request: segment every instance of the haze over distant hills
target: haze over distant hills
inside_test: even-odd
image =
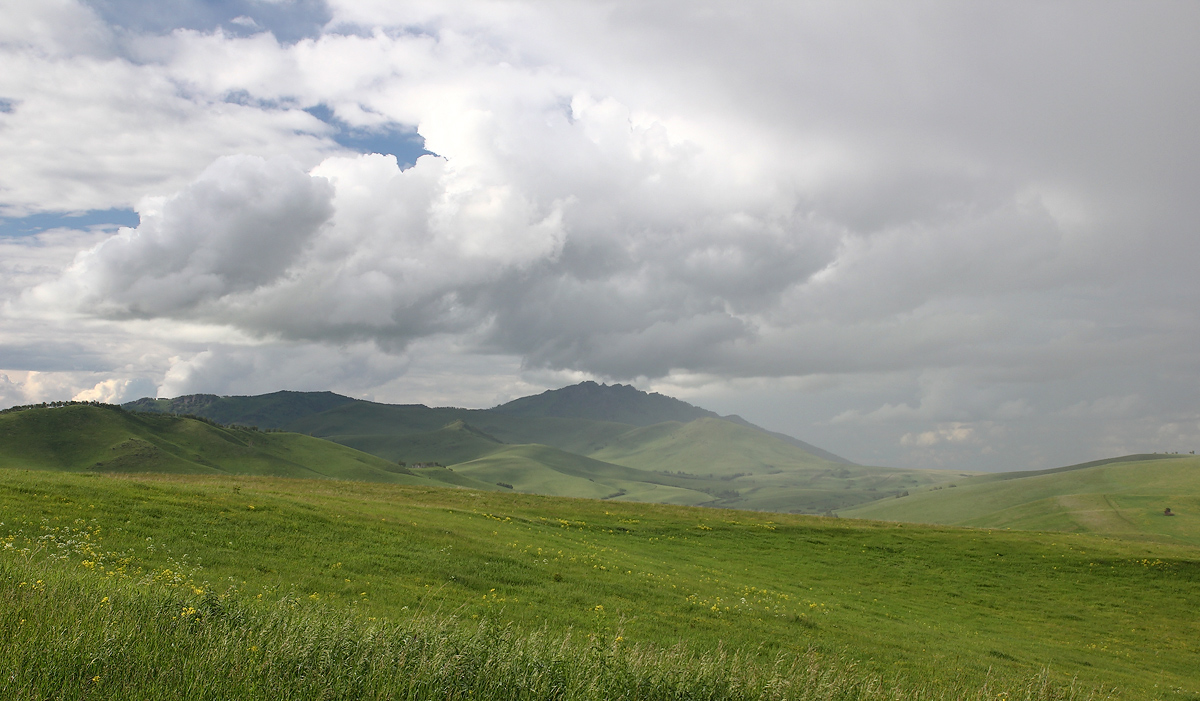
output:
[[[643,392],[631,386],[584,383],[518,399],[488,410],[383,404],[322,392],[280,392],[252,397],[193,395],[171,399],[143,399],[124,405],[131,410],[195,415],[220,422],[294,431],[324,438],[391,461],[404,462],[413,474],[461,486],[582,497],[691,504],[799,512],[825,512],[955,477],[956,473],[860,466],[796,438],[764,430],[736,416],[726,417],[668,396]]]

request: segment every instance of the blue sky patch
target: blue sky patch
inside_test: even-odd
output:
[[[318,36],[322,27],[333,17],[324,0],[295,0],[283,3],[267,2],[260,0],[85,0],[108,22],[117,26],[141,32],[164,33],[180,28],[202,31],[212,31],[220,27],[229,35],[247,35],[270,30],[279,41],[290,43],[306,38]]]
[[[0,237],[15,237],[33,235],[45,230],[57,228],[86,229],[95,226],[120,226],[137,227],[141,220],[135,211],[128,209],[110,209],[106,210],[93,210],[80,214],[73,214],[58,212],[39,213],[23,217],[0,218]]]
[[[326,105],[321,104],[304,110],[318,119],[338,129],[332,136],[333,140],[343,147],[363,153],[376,153],[395,156],[400,167],[406,168],[412,165],[420,156],[433,153],[424,148],[424,139],[417,133],[398,126],[378,129],[355,129],[338,119]]]

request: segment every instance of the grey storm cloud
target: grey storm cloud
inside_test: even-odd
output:
[[[625,8],[604,18],[614,29],[632,25],[650,41],[631,46],[617,33],[586,41],[569,55],[531,55],[521,65],[499,60],[529,36],[498,36],[465,20],[461,7],[420,17],[432,33],[394,38],[331,35],[288,47],[254,37],[182,35],[170,67],[210,91],[255,96],[264,101],[332,104],[346,120],[412,119],[434,153],[406,171],[380,156],[330,157],[308,171],[284,160],[226,156],[172,196],[142,204],[143,224],[83,254],[63,279],[37,290],[107,318],[158,316],[230,325],[255,335],[310,341],[375,340],[393,349],[437,333],[464,334],[481,351],[520,354],[527,364],[621,378],[664,376],[675,370],[742,376],[985,364],[1043,364],[1047,344],[1060,343],[1080,316],[1097,315],[1117,285],[1097,288],[1095,279],[1119,272],[1130,210],[1156,220],[1144,200],[1159,195],[1076,159],[1058,163],[1040,150],[1071,148],[1081,137],[1110,171],[1137,162],[1126,144],[1101,142],[1094,123],[1114,119],[1085,61],[1107,68],[1126,46],[1112,15],[1073,26],[1074,15],[1038,9],[1043,27],[984,26],[1009,16],[991,5],[969,10],[827,14],[808,9],[776,10],[779,22],[761,22],[767,13],[666,13]],[[315,66],[369,55],[385,58],[383,68],[356,69],[347,83],[376,82],[374,89],[353,92],[314,73]],[[217,73],[206,65],[229,60],[231,44],[251,70]],[[606,75],[585,58],[609,50],[625,57]],[[649,77],[621,73],[636,58],[661,68]],[[1087,310],[1059,308],[1064,293],[1099,305]],[[579,17],[559,11],[548,20],[572,32]],[[1119,77],[1104,86],[1141,93],[1141,83]],[[801,43],[770,36],[782,27],[799,28]],[[674,77],[680,84],[656,97],[644,93]],[[849,41],[833,47],[821,34],[835,29]],[[353,23],[356,10],[333,5],[334,16]],[[999,37],[1023,43],[1021,56],[1011,56]],[[711,47],[703,53],[677,43],[685,36]],[[968,47],[956,33],[970,30],[983,40]],[[766,32],[761,49],[746,51],[750,36]],[[718,96],[729,103],[698,114]],[[562,71],[545,72],[550,59],[561,60]],[[1077,57],[1058,44],[1072,38]]]
[[[61,280],[35,291],[55,302],[68,298],[85,311],[108,317],[132,317],[187,316],[218,300],[258,289],[275,281],[290,265],[332,214],[332,188],[323,179],[313,178],[285,159],[268,160],[244,155],[220,158],[185,189],[164,200],[148,202],[141,212],[141,224],[135,229],[127,228],[79,256]]]
[[[804,425],[879,437],[914,460],[952,460],[1032,434],[1040,416],[1066,423],[1103,418],[1105,445],[1151,445],[1155,435],[1200,436],[1200,424],[1166,387],[1198,383],[1195,262],[1200,256],[1200,167],[1197,5],[1184,3],[794,3],[377,3],[334,0],[296,5],[172,3],[139,25],[124,2],[55,2],[12,10],[29,31],[0,30],[7,71],[0,79],[0,150],[12,155],[0,177],[0,211],[20,214],[134,207],[142,224],[85,245],[66,269],[28,273],[8,296],[6,314],[74,315],[98,324],[161,320],[189,328],[188,347],[156,349],[155,372],[170,388],[201,388],[206,375],[231,388],[296,354],[296,372],[307,375],[324,349],[350,348],[368,388],[421,363],[417,349],[439,348],[476,368],[480,357],[513,357],[530,377],[637,379],[677,391],[768,381],[807,387]],[[392,156],[352,152],[333,139],[336,131],[419,134],[428,153],[403,169]],[[1157,418],[1153,431],[1117,411],[1136,405]]]

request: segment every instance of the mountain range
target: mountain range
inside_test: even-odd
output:
[[[519,491],[562,496],[716,506],[809,513],[823,513],[954,478],[958,473],[862,466],[790,436],[765,430],[736,416],[722,416],[674,398],[624,385],[587,382],[518,399],[487,410],[375,403],[326,392],[283,391],[257,396],[188,395],[171,399],[140,399],[123,406],[134,412],[198,416],[225,425],[280,430],[318,437],[404,467],[411,476],[478,489]]]

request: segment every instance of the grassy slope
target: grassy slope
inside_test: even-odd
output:
[[[483,457],[454,466],[454,472],[485,482],[511,484],[516,491],[548,495],[694,505],[712,502],[714,497],[706,493],[679,485],[689,480],[672,479],[631,468],[607,463],[542,445],[533,444],[502,447]]]
[[[236,424],[269,428],[284,428],[290,423],[303,417],[359,401],[354,399],[330,392],[306,392],[280,391],[264,395],[223,397],[215,395],[190,395],[173,399],[155,399],[145,398],[126,404],[125,408],[137,411],[200,415],[222,424]]]
[[[714,496],[677,484],[697,481],[651,474],[638,470],[606,463],[549,446],[538,444],[511,445],[498,442],[494,437],[465,423],[461,419],[435,431],[397,435],[330,435],[329,440],[393,460],[403,460],[409,464],[437,462],[443,465],[453,465],[453,469],[416,469],[416,474],[461,486],[495,490],[500,483],[511,485],[516,491],[562,496],[603,499],[607,498],[668,503],[697,504],[714,501]],[[700,488],[711,486],[711,480],[698,481]]]
[[[685,423],[669,422],[632,430],[618,437],[589,456],[597,459],[650,471],[699,475],[720,480],[724,491],[733,492],[723,503],[732,507],[770,510],[819,512],[874,499],[879,492],[898,491],[958,478],[961,474],[929,470],[905,470],[844,464],[823,459],[755,429],[723,420],[706,418]]]
[[[668,421],[685,422],[700,418],[719,418],[718,414],[665,395],[643,392],[629,385],[601,385],[589,380],[579,384],[516,399],[491,410],[495,412],[530,417],[568,417],[629,424],[636,426],[647,426]]]
[[[438,463],[442,465],[449,465],[473,459],[490,453],[503,445],[495,438],[481,431],[474,429],[460,420],[434,431],[397,436],[375,434],[361,435],[330,435],[326,439],[394,461],[403,461],[410,465],[416,463]]]
[[[501,481],[550,494],[600,498],[618,493],[624,499],[714,505],[785,512],[821,513],[872,501],[878,496],[956,478],[958,474],[928,470],[901,470],[853,465],[818,457],[795,444],[748,425],[706,416],[687,423],[667,422],[639,428],[627,424],[572,417],[526,415],[502,411],[378,404],[319,394],[276,393],[262,397],[193,397],[187,401],[208,402],[206,411],[222,410],[230,421],[258,415],[279,403],[288,405],[279,410],[297,418],[284,422],[284,428],[332,440],[392,461],[488,464],[490,472],[502,460],[509,478],[482,476],[489,482]],[[630,475],[620,484],[605,482],[601,485],[564,477],[558,465],[538,463],[528,451],[519,461],[510,454],[491,456],[499,449],[491,441],[466,431],[448,431],[444,427],[459,420],[506,444],[538,444],[642,471],[673,475],[646,479]],[[710,413],[665,397],[657,397],[674,408],[677,404],[695,412]],[[512,478],[513,469],[522,466],[530,471],[524,478]],[[243,404],[247,417],[226,415]],[[656,410],[653,395],[646,395],[647,411]],[[341,402],[320,412],[325,402]],[[441,470],[435,476],[453,478]]]
[[[538,444],[507,445],[459,420],[433,431],[396,436],[334,436],[343,443],[394,459],[383,459],[302,434],[270,433],[223,428],[195,420],[160,414],[129,413],[114,409],[78,406],[13,413],[0,416],[0,435],[8,438],[0,449],[0,466],[95,471],[252,474],[297,477],[323,477],[403,483],[443,483],[479,489],[498,490],[498,483],[510,484],[518,491],[578,497],[685,504],[715,503],[730,486],[725,480],[656,473],[608,463]],[[794,508],[797,503],[828,497],[822,492],[806,495],[775,485],[764,508]],[[415,476],[396,473],[395,457],[410,463],[434,461],[455,466],[455,470],[431,469],[417,471]],[[420,411],[408,426],[430,421],[428,412]],[[844,491],[838,497],[870,498],[864,493]],[[350,405],[337,411],[359,411],[362,405]],[[764,488],[764,484],[749,484],[748,491]],[[398,407],[397,415],[404,416],[409,408]],[[739,499],[752,507],[762,503]],[[544,423],[572,420],[540,419]]]
[[[1153,453],[1155,454],[1137,454],[1096,460],[1062,467],[1030,471],[1025,470],[995,473],[987,473],[976,475],[972,482],[1001,481],[1068,472],[1119,463],[1131,463],[1157,460],[1172,459],[1177,456]]]
[[[412,438],[418,434],[436,431],[453,422],[460,420],[504,442],[513,444],[538,443],[573,452],[586,452],[629,430],[630,425],[571,418],[541,417],[524,417],[488,411],[451,408],[432,408],[421,405],[392,405],[357,402],[288,422],[287,429],[323,437],[355,436],[358,441],[369,435],[377,448],[399,455],[410,448]]]
[[[983,476],[959,481],[956,488],[917,492],[900,499],[886,499],[841,512],[847,516],[901,521],[1095,533],[1125,537],[1150,538],[1200,545],[1200,458],[1189,456],[1107,463],[1096,466],[1045,472],[1017,478],[1012,474]],[[1165,518],[1163,509],[1169,506],[1178,515]]]
[[[105,476],[8,471],[0,472],[0,542],[13,535],[19,547],[49,533],[130,559],[129,572],[185,571],[203,589],[237,586],[238,596],[275,598],[291,590],[300,607],[345,607],[365,616],[401,619],[416,612],[456,614],[467,623],[485,617],[523,629],[625,638],[625,644],[686,642],[696,650],[743,648],[766,662],[779,651],[845,652],[865,669],[927,681],[1029,673],[1048,664],[1055,679],[1121,685],[1127,698],[1187,698],[1200,692],[1200,620],[1186,614],[1200,593],[1200,552],[1195,548],[1063,534],[974,530],[755,513],[375,484],[216,476]],[[70,558],[62,566],[88,567]]]
[[[710,503],[739,508],[816,513],[873,500],[880,492],[898,491],[959,477],[958,473],[868,467],[831,462],[756,429],[720,419],[704,418],[687,423],[669,422],[634,429],[627,425],[557,417],[522,417],[494,412],[358,403],[315,414],[291,426],[392,460],[435,461],[467,471],[482,481],[512,483],[518,490],[554,495],[692,504]],[[425,429],[441,420],[463,420],[492,437],[523,445],[519,451],[499,446],[464,429]],[[591,459],[564,456],[563,451],[588,453]],[[353,428],[364,432],[350,436],[336,432]],[[550,448],[539,452],[527,443],[544,444]],[[563,473],[563,465],[573,465],[575,472]],[[612,465],[634,469],[622,472]],[[543,455],[552,462],[539,462]]]
[[[0,415],[0,468],[12,468],[107,472],[150,472],[196,474],[236,474],[345,479],[410,484],[434,484],[425,478],[396,473],[394,464],[377,457],[306,435],[229,429],[182,417],[133,413],[114,408],[87,406],[70,406],[58,408],[29,410]]]

